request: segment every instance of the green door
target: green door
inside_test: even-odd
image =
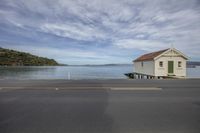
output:
[[[172,61],[168,61],[168,73],[172,74],[173,72],[174,74],[174,62]]]

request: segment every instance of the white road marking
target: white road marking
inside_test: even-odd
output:
[[[156,87],[112,87],[109,89],[114,90],[139,90],[150,91],[152,90],[155,91],[153,90],[158,91],[162,90],[162,88]]]
[[[55,88],[51,87],[0,87],[0,90],[15,90],[20,89],[18,90],[23,89],[31,89],[29,88],[37,90],[44,89],[48,89],[46,90],[51,89],[58,90],[62,89],[63,90],[72,89],[76,90],[76,89],[80,90],[89,89],[93,90],[98,89],[98,90],[101,89],[119,90],[137,90],[152,91],[158,91],[162,90],[162,88],[156,87],[125,87],[121,86],[123,87],[119,87],[103,86],[81,86],[83,87],[79,86],[70,86],[66,87]]]

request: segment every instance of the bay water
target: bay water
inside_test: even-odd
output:
[[[124,79],[128,78],[124,75],[126,73],[133,72],[134,68],[133,69],[133,65],[115,65],[111,66],[12,66],[0,67],[0,78],[1,80],[6,79],[17,79],[21,80],[28,79],[71,79],[75,80],[82,79]],[[192,78],[200,78],[200,67],[195,67],[197,68],[187,68],[187,77]]]

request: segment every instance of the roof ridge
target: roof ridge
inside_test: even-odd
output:
[[[171,48],[166,48],[168,49],[165,49],[157,51],[144,54],[134,60],[134,62],[141,61],[153,60],[153,59],[161,54],[166,51],[170,49]]]

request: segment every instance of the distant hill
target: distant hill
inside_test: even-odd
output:
[[[90,67],[103,66],[128,66],[133,64],[84,64],[82,65],[66,65],[69,66],[90,66],[88,67],[92,66]]]
[[[200,66],[200,62],[198,61],[188,61],[187,63],[187,67],[191,67]]]
[[[193,65],[200,66],[200,62],[196,61],[189,61],[188,60],[187,65]]]
[[[33,55],[28,53],[16,51],[14,50],[5,49],[0,47],[0,66],[52,66],[59,65],[54,59],[50,59],[46,58]]]

